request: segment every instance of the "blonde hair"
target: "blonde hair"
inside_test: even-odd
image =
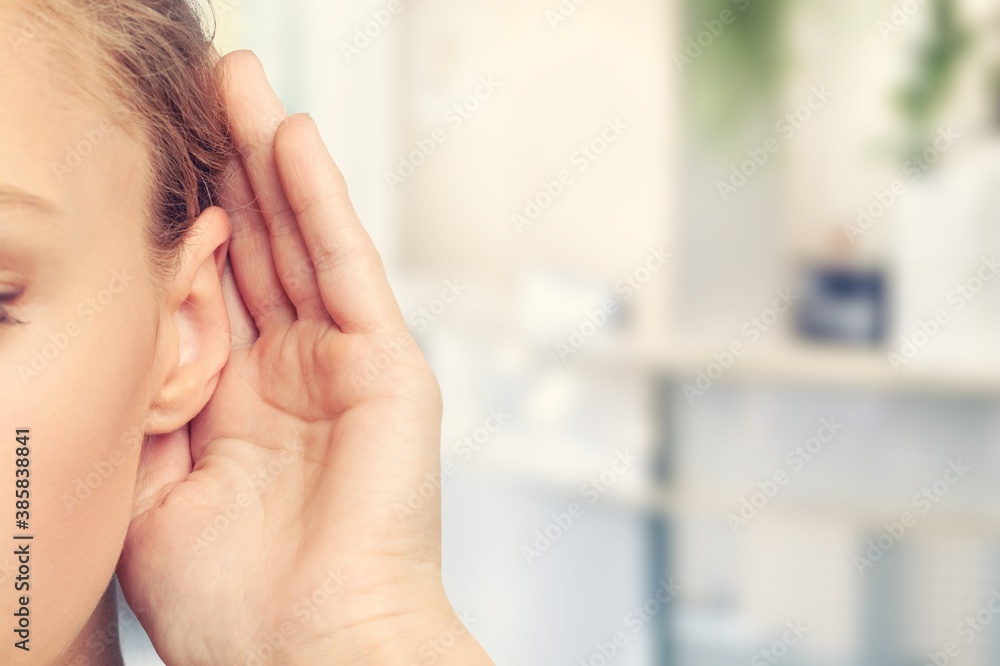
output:
[[[217,202],[234,150],[223,97],[215,65],[217,57],[203,17],[187,0],[34,0],[35,17],[42,17],[54,59],[53,66],[71,72],[66,81],[80,94],[97,102],[112,116],[113,121],[148,149],[149,166],[145,181],[149,196],[149,245],[154,268],[166,275],[175,265],[174,260],[197,215]]]

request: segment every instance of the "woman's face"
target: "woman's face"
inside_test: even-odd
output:
[[[0,663],[47,663],[63,652],[93,612],[110,579],[119,556],[129,520],[144,421],[150,401],[159,311],[155,280],[145,253],[145,152],[94,105],[60,92],[59,77],[70,73],[46,56],[40,37],[23,40],[26,17],[8,11],[14,3],[0,0],[0,219],[0,306],[0,374],[0,619]],[[16,616],[21,597],[28,597],[31,653],[14,648]],[[17,479],[29,480],[30,505],[24,530],[15,523]],[[28,430],[29,475],[17,476],[18,429]],[[15,551],[25,545],[29,550],[27,582],[31,589],[16,591],[20,564]],[[30,534],[34,540],[14,540]]]

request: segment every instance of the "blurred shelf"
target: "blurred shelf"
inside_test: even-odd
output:
[[[1000,398],[1000,350],[993,341],[980,338],[971,341],[961,350],[949,350],[957,359],[953,361],[941,357],[942,348],[930,349],[894,370],[886,354],[897,349],[842,347],[799,341],[786,331],[777,332],[755,344],[748,344],[745,338],[731,341],[743,343],[744,351],[714,383],[724,384],[754,382],[806,387],[980,398]],[[727,349],[730,343],[712,343],[696,339],[671,336],[664,327],[664,334],[659,336],[648,330],[639,332],[620,331],[612,336],[585,341],[581,348],[566,347],[569,355],[561,356],[550,342],[509,337],[502,340],[502,346],[523,354],[523,363],[534,368],[602,372],[628,372],[666,376],[693,385],[699,371],[707,371]]]
[[[991,398],[1000,398],[1000,361],[985,360],[981,362],[949,365],[927,362],[918,356],[911,364],[899,366],[898,372],[890,366],[886,351],[824,347],[793,342],[781,344],[763,344],[748,348],[714,383],[747,382],[777,383],[814,388],[833,388],[888,392]],[[626,362],[635,367],[670,376],[693,386],[699,371],[706,371],[725,350],[724,346],[708,347],[704,345],[664,340],[640,342],[624,353],[607,357],[604,361]]]
[[[809,521],[813,523],[847,527],[860,533],[881,532],[885,523],[897,522],[904,511],[913,512],[917,524],[907,532],[1000,536],[1000,506],[936,506],[926,514],[921,514],[913,507],[858,501],[838,501],[834,499],[788,499],[779,496],[769,501],[758,515],[766,520]],[[611,506],[631,511],[659,514],[666,518],[705,516],[724,522],[727,514],[739,512],[740,499],[694,488],[668,487],[657,489],[650,483],[644,486],[634,483],[613,484],[595,505]],[[566,502],[576,501],[591,506],[581,494],[581,487],[587,480],[587,474],[512,456],[485,456],[468,463],[461,463],[473,469],[521,482],[564,496]],[[755,518],[748,521],[747,529],[752,529]]]
[[[759,516],[769,520],[807,520],[813,524],[839,525],[861,532],[882,532],[885,523],[897,522],[905,511],[912,513],[916,520],[915,526],[907,529],[907,533],[964,534],[1000,536],[1000,506],[936,506],[923,515],[914,507],[858,501],[846,501],[805,499],[799,500],[777,497],[771,500],[740,530],[750,530]],[[672,517],[703,515],[724,519],[728,513],[738,514],[741,500],[690,488],[667,488],[660,492],[657,501],[661,511]]]

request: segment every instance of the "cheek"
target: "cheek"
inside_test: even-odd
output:
[[[16,399],[0,407],[0,499],[0,515],[10,519],[0,521],[0,540],[13,543],[16,477],[15,428],[30,428],[30,530],[34,536],[32,564],[33,636],[41,648],[63,644],[83,626],[108,583],[118,560],[129,520],[141,442],[141,428],[149,398],[157,311],[148,278],[135,261],[120,263],[117,269],[97,271],[79,281],[87,287],[73,290],[44,321],[32,321],[31,375],[12,378],[4,372],[4,383],[14,382]],[[14,548],[0,547],[0,590],[13,590],[10,579],[18,565],[7,556]],[[0,615],[12,617],[14,594],[0,595]]]

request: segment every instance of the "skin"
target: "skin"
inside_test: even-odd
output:
[[[286,116],[254,55],[239,51],[221,60],[234,136],[243,159],[224,196],[234,229],[230,252],[239,298],[229,300],[235,334],[232,355],[206,408],[185,429],[162,436],[151,451],[119,571],[128,599],[147,611],[139,616],[167,663],[392,664],[425,662],[442,636],[451,647],[437,655],[438,664],[492,664],[452,609],[441,583],[440,498],[401,518],[411,491],[439,470],[441,399],[435,377],[408,332],[375,247],[355,214],[342,176],[309,116]],[[251,318],[241,317],[241,299]]]
[[[158,293],[141,251],[144,240],[138,213],[144,209],[143,193],[118,160],[124,155],[141,160],[142,154],[124,133],[112,128],[77,169],[57,172],[53,165],[66,162],[68,150],[109,119],[98,110],[79,106],[71,109],[51,86],[43,85],[42,64],[22,60],[5,47],[0,50],[0,75],[5,93],[0,110],[0,294],[17,297],[4,305],[9,315],[25,323],[0,325],[0,473],[5,516],[4,545],[0,552],[0,608],[4,636],[9,636],[16,604],[14,589],[13,505],[15,428],[31,428],[31,530],[37,539],[32,545],[30,603],[32,628],[31,653],[15,650],[10,639],[0,643],[0,662],[51,664],[82,630],[105,593],[127,532],[140,447],[138,437],[154,397],[157,366],[153,355],[163,314]],[[107,477],[100,475],[80,500],[75,488],[105,462],[113,469]]]
[[[0,299],[11,322],[0,326],[0,460],[0,484],[14,485],[14,428],[31,428],[31,653],[0,643],[0,662],[14,664],[120,664],[109,581],[116,569],[129,601],[166,664],[241,664],[420,663],[491,664],[449,605],[440,577],[440,505],[436,495],[416,510],[400,514],[411,492],[437,471],[441,406],[437,383],[406,328],[374,246],[353,211],[343,179],[308,116],[286,117],[254,55],[238,52],[223,59],[231,117],[242,158],[224,196],[226,210],[210,208],[197,219],[175,274],[164,281],[148,265],[144,233],[145,193],[135,174],[148,163],[145,146],[115,127],[107,130],[75,169],[53,168],[95,128],[107,127],[107,114],[52,87],[44,59],[32,61],[0,48],[0,156]],[[0,551],[0,617],[11,618],[17,606],[9,563],[12,541]],[[13,522],[13,499],[4,514]]]

